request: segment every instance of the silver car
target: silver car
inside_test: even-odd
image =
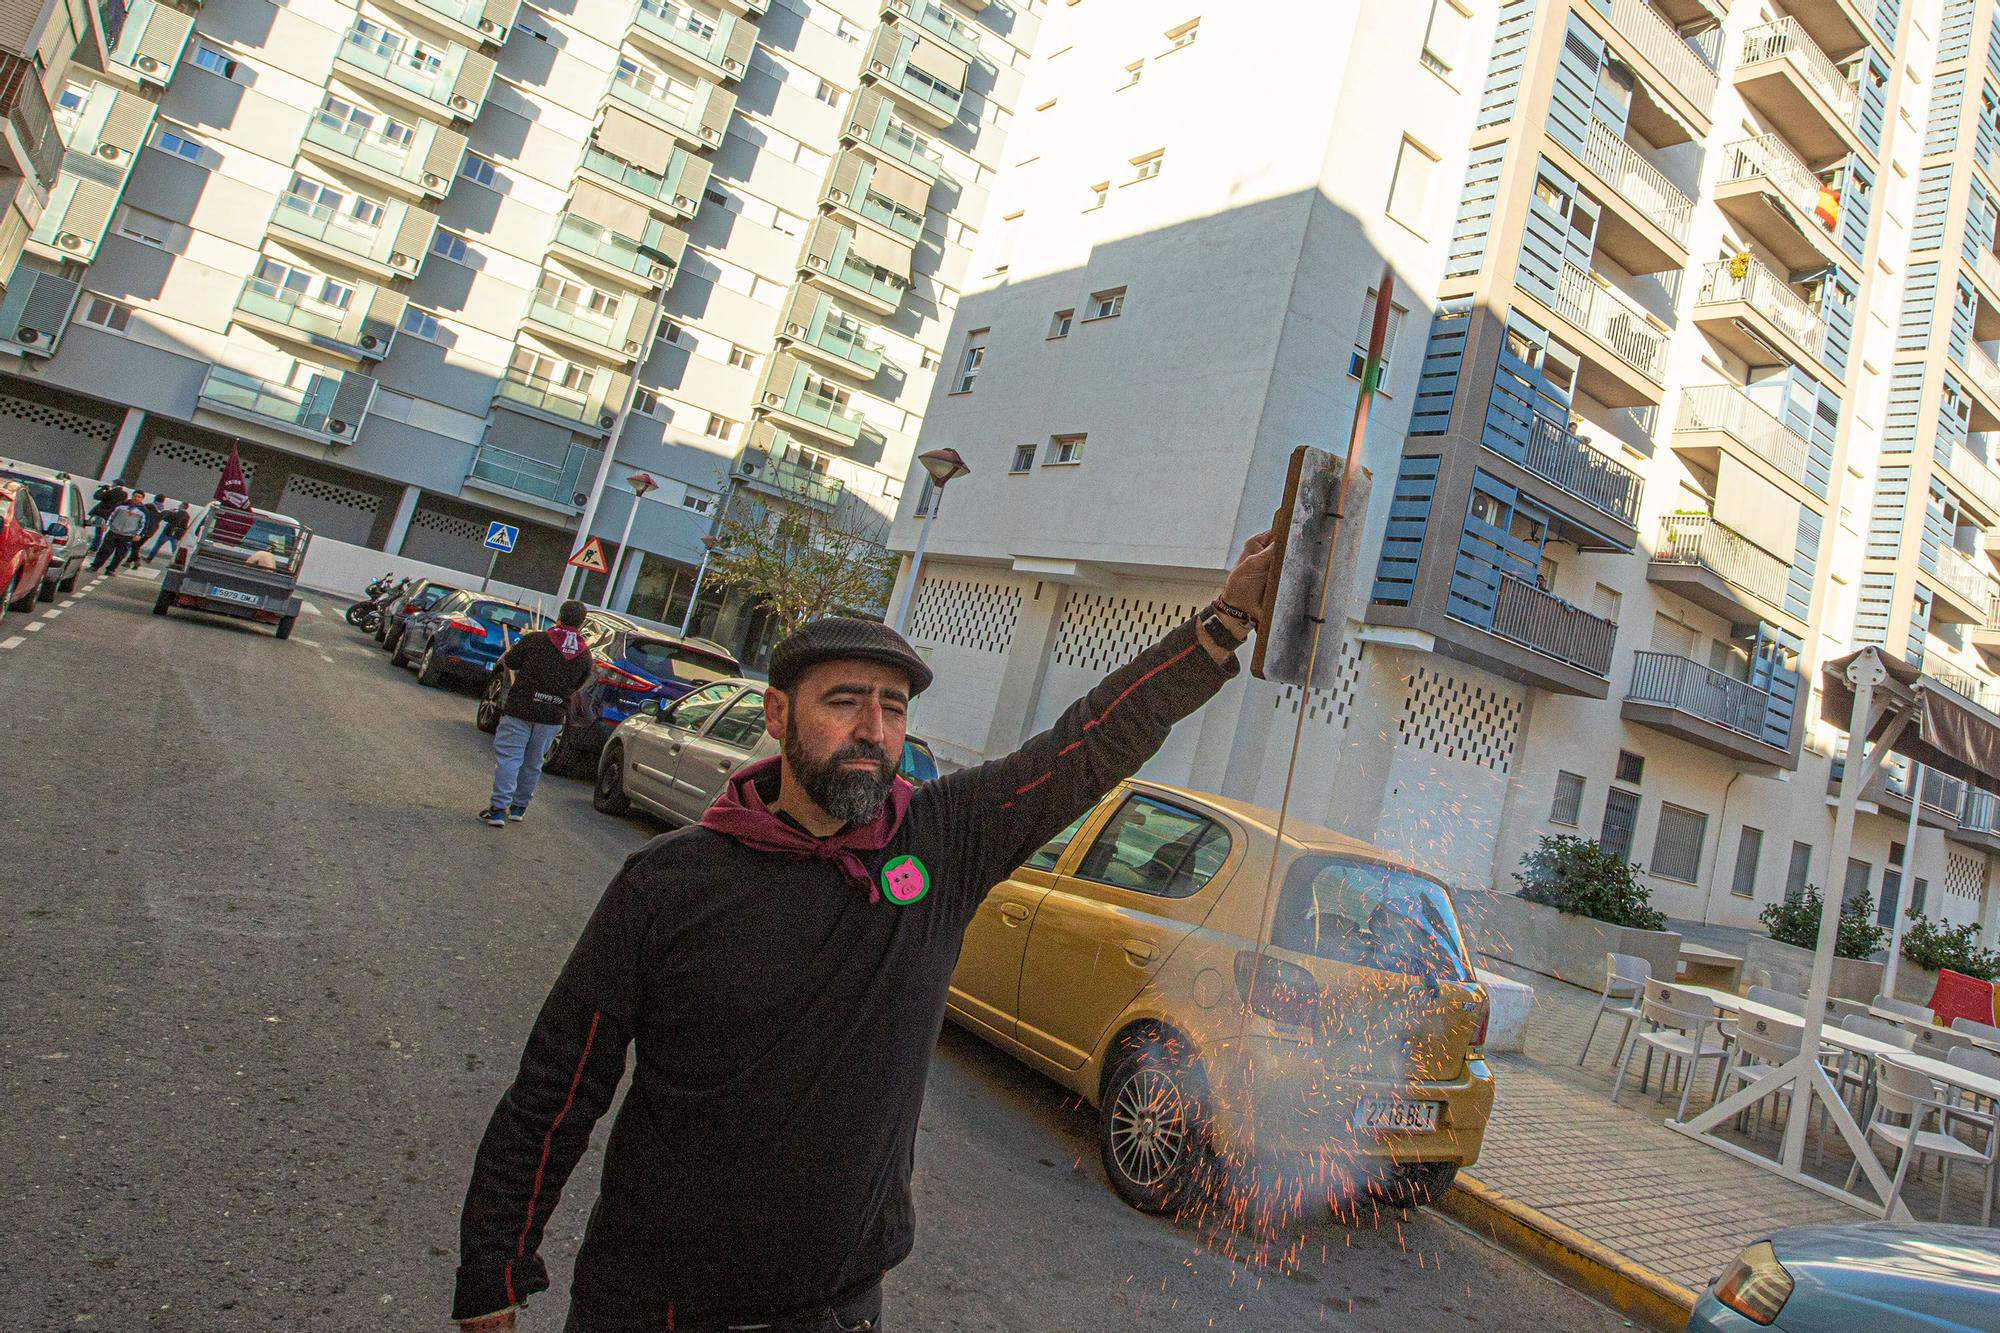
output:
[[[51,601],[57,592],[72,592],[89,554],[91,528],[82,491],[70,474],[0,457],[0,478],[20,481],[27,486],[42,517],[44,530],[51,544],[51,558],[39,597],[43,601]]]
[[[665,704],[650,699],[613,731],[600,757],[592,805],[603,814],[622,814],[632,807],[677,824],[697,822],[739,766],[778,753],[780,744],[765,731],[763,697],[767,684],[744,678],[733,678],[701,687]]]

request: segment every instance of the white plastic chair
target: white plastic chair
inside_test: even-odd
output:
[[[1872,1001],[1872,1006],[1877,1009],[1929,1024],[1935,1024],[1936,1015],[1934,1011],[1928,1007],[1883,994],[1877,994]]]
[[[1725,1035],[1734,1035],[1733,1049],[1724,1067],[1718,1096],[1726,1095],[1738,1085],[1749,1085],[1795,1058],[1803,1041],[1803,1027],[1758,1017],[1746,1016],[1733,1024],[1725,1024]],[[1740,1129],[1744,1118],[1754,1108],[1758,1131],[1762,1128],[1763,1104],[1773,1096],[1789,1096],[1789,1088],[1781,1088],[1739,1115],[1737,1119]]]
[[[1951,1020],[1951,1031],[1963,1033],[1980,1040],[1992,1042],[2000,1042],[2000,1027],[1968,1018],[1961,1017]]]
[[[1648,1052],[1642,1077],[1642,1089],[1649,1077],[1653,1053],[1657,1051],[1686,1067],[1677,1119],[1684,1120],[1694,1080],[1704,1059],[1717,1061],[1716,1086],[1720,1085],[1726,1053],[1720,1033],[1715,1030],[1717,1013],[1712,1001],[1681,986],[1648,979],[1641,1000],[1642,1021],[1651,1026],[1635,1032],[1627,1043],[1614,1084],[1612,1100],[1616,1105],[1634,1053],[1643,1045]],[[1660,1095],[1665,1096],[1667,1076],[1664,1069]]]
[[[1951,1165],[1955,1160],[1982,1164],[1982,1226],[1991,1224],[1995,1164],[2000,1161],[2000,1133],[1988,1126],[1984,1148],[1972,1145],[1943,1130],[1945,1109],[1935,1084],[1925,1075],[1885,1059],[1878,1073],[1878,1098],[1865,1131],[1870,1140],[1879,1139],[1898,1149],[1899,1157],[1888,1198],[1884,1200],[1884,1217],[1892,1213],[1913,1156],[1937,1156],[1944,1161],[1944,1173],[1940,1193],[1939,1221],[1943,1220],[1948,1207]],[[1851,1191],[1861,1168],[1858,1159],[1851,1168],[1844,1187]],[[1902,1117],[1902,1123],[1888,1122],[1887,1116]],[[1935,1119],[1940,1130],[1924,1128]]]
[[[1807,997],[1762,985],[1752,985],[1745,997],[1752,1002],[1764,1004],[1783,1009],[1803,1018]]]
[[[1583,1066],[1598,1027],[1607,1012],[1625,1021],[1614,1059],[1623,1051],[1634,1025],[1642,1015],[1636,1004],[1650,975],[1650,963],[1644,958],[1612,952],[1606,952],[1606,980],[1590,1030],[1577,1061],[1579,1067]]]
[[[1835,1083],[1844,1093],[1851,1089],[1861,1095],[1857,1115],[1865,1119],[1872,1103],[1876,1062],[1869,1057],[1854,1053],[1842,1052],[1842,1058],[1833,1074]],[[1906,1051],[1913,1050],[1916,1034],[1894,1023],[1862,1013],[1849,1015],[1840,1021],[1842,1030],[1897,1046]]]

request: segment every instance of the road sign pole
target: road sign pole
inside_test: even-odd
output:
[[[486,592],[496,567],[500,552],[496,548],[489,559],[488,565],[481,583],[481,593]]]

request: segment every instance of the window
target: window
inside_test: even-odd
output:
[[[203,161],[204,146],[195,140],[162,127],[157,133],[154,143],[156,147],[170,154],[195,162]]]
[[[729,706],[711,725],[707,734],[707,740],[742,749],[753,747],[765,732],[763,694],[752,691],[745,694]]]
[[[169,248],[174,226],[169,220],[127,205],[120,209],[118,228],[120,234],[150,246],[163,249]]]
[[[1072,308],[1060,310],[1054,313],[1047,337],[1052,340],[1068,337],[1075,313]]]
[[[104,330],[123,334],[128,329],[131,313],[130,308],[119,302],[91,293],[82,318],[82,322]]]
[[[1700,854],[1705,836],[1706,814],[1668,804],[1662,804],[1650,869],[1654,874],[1693,884],[1698,879]]]
[[[1432,981],[1472,981],[1467,951],[1446,891],[1434,881],[1380,863],[1335,856],[1305,856],[1292,862],[1272,916],[1271,943],[1302,954]]]
[[[641,387],[634,390],[633,411],[651,417],[658,417],[660,403],[657,395],[651,390]]]
[[[1872,871],[1871,864],[1857,858],[1849,858],[1841,899],[1843,906],[1859,896],[1867,893]]]
[[[1086,321],[1116,318],[1121,315],[1127,289],[1121,287],[1091,294],[1087,310]]]
[[[736,368],[755,371],[758,363],[758,357],[742,346],[732,346],[728,355],[728,364]]]
[[[1009,471],[1013,474],[1022,474],[1031,470],[1037,448],[1032,444],[1016,445]]]
[[[684,344],[685,329],[675,321],[665,319],[660,328],[659,337],[666,342],[679,346]]]
[[[662,714],[662,721],[674,726],[691,730],[697,729],[736,692],[737,686],[725,683],[705,687],[689,694]]]
[[[1603,820],[1598,841],[1600,847],[1622,861],[1630,859],[1640,800],[1638,793],[1612,787],[1608,792]]]
[[[421,339],[436,342],[442,342],[439,322],[434,315],[417,307],[411,306],[406,309],[399,326],[401,330]]]
[[[1462,59],[1470,17],[1457,0],[1433,0],[1433,9],[1420,60],[1424,66],[1448,82],[1452,82]]]
[[[1091,197],[1090,201],[1086,206],[1085,211],[1092,211],[1101,207],[1107,202],[1110,183],[1106,181],[1089,186]]]
[[[936,371],[941,363],[935,353],[927,349],[922,349],[920,353],[920,369],[924,371]]]
[[[740,201],[734,201],[730,194],[721,189],[712,186],[704,188],[704,200],[731,211],[740,211]],[[737,206],[732,208],[732,202]]]
[[[354,219],[366,226],[375,227],[380,225],[385,214],[384,206],[375,201],[357,195],[349,211]]]
[[[1376,311],[1378,292],[1372,288],[1367,291],[1354,346],[1350,354],[1349,377],[1359,380],[1365,366],[1368,344],[1372,334]],[[1392,301],[1383,347],[1379,386],[1385,396],[1392,365],[1394,349],[1398,340],[1402,323],[1407,313],[1406,308]]]
[[[56,109],[60,112],[72,117],[81,112],[88,98],[89,92],[88,88],[74,83],[70,83],[65,85],[56,102]]]
[[[1388,216],[1421,235],[1428,215],[1436,177],[1438,158],[1406,136],[1401,143],[1386,210]]]
[[[234,79],[239,67],[237,61],[212,47],[205,42],[197,42],[192,63],[197,67],[208,71],[226,79]]]
[[[987,328],[971,331],[967,336],[969,342],[964,352],[960,370],[952,392],[960,394],[970,392],[973,388],[984,359]]]
[[[322,278],[316,298],[324,305],[344,311],[349,308],[355,291],[353,287],[330,278]]]
[[[1057,105],[1058,98],[1052,97],[1034,107],[1035,112],[1045,112],[1051,110]]]
[[[1083,823],[1094,811],[1087,811],[1030,856],[1024,864],[1026,868],[1051,871]]]
[[[1786,896],[1790,897],[1799,894],[1808,882],[1813,845],[1803,841],[1794,841],[1786,881]]]
[[[493,163],[473,153],[468,151],[463,159],[461,167],[461,176],[477,184],[491,188],[496,188],[495,181],[497,173]]]
[[[453,233],[440,229],[435,233],[431,248],[432,252],[454,262],[467,263],[468,247],[463,238]]]
[[[1194,44],[1197,39],[1200,20],[1196,18],[1169,30],[1164,34],[1170,43],[1169,51],[1181,50]]]
[[[1732,895],[1754,900],[1764,831],[1747,825],[1741,829],[1736,856],[1736,864],[1731,886]]]
[[[1575,827],[1578,822],[1581,804],[1585,789],[1585,777],[1566,771],[1559,771],[1556,781],[1554,797],[1549,818],[1552,823]]]
[[[1164,149],[1159,149],[1130,160],[1136,171],[1132,183],[1136,183],[1158,177],[1163,167]]]
[[[1142,59],[1125,66],[1126,80],[1118,87],[1122,89],[1134,86],[1140,82],[1143,70],[1144,60]]]
[[[689,490],[682,498],[683,507],[701,515],[709,515],[713,513],[717,498],[711,494]]]
[[[1198,892],[1213,878],[1229,854],[1230,837],[1219,825],[1194,814],[1144,796],[1129,796],[1089,847],[1076,871],[1079,878],[1136,892],[1170,898],[1184,898]]]
[[[705,430],[706,435],[724,442],[732,441],[738,423],[712,412]]]
[[[842,103],[843,93],[841,89],[824,79],[819,79],[815,94],[816,99],[829,106],[838,109]]]
[[[1083,434],[1051,436],[1046,463],[1050,465],[1064,465],[1081,463],[1086,438]]]
[[[1645,762],[1642,756],[1621,750],[1617,757],[1615,776],[1618,781],[1634,785],[1641,784]]]

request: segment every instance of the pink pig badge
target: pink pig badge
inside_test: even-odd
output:
[[[926,895],[930,887],[930,878],[926,867],[915,856],[905,855],[886,863],[881,872],[880,885],[883,893],[889,902],[898,906],[912,906]]]

